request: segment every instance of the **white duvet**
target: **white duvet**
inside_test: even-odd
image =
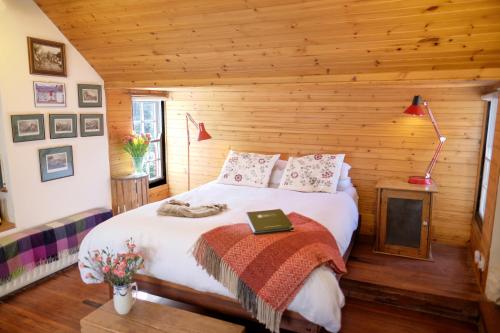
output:
[[[209,292],[234,298],[225,287],[211,277],[196,263],[190,252],[191,247],[202,233],[221,225],[246,222],[246,212],[280,208],[286,213],[294,211],[309,217],[321,223],[331,231],[335,238],[342,254],[347,250],[353,232],[357,227],[358,215],[355,190],[332,193],[305,193],[269,188],[259,188],[218,184],[213,182],[174,197],[177,199],[189,202],[194,206],[215,203],[226,203],[229,209],[221,214],[197,219],[157,216],[156,211],[161,202],[153,203],[114,217],[91,230],[80,246],[79,259],[83,260],[89,251],[109,247],[117,251],[125,251],[125,240],[132,237],[140,250],[146,257],[145,270],[140,273],[182,285],[204,292]],[[321,267],[314,271],[287,309],[297,312],[310,321],[320,325],[329,331],[336,332],[340,329],[341,309],[344,304],[344,297],[334,273],[329,268]],[[86,269],[81,269],[82,278],[87,284],[94,281],[85,278]]]

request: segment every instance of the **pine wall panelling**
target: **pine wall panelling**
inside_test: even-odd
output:
[[[299,82],[325,82],[379,80],[463,79],[498,79],[500,75],[500,2],[496,0],[269,0],[182,0],[176,1],[154,0],[77,0],[73,1],[37,0],[35,1],[105,80],[107,87],[166,87],[184,85],[237,84]]]
[[[169,184],[171,193],[176,194],[187,190],[186,161],[185,112],[190,112],[196,120],[204,122],[214,140],[193,143],[191,147],[191,176],[193,187],[212,180],[217,176],[229,149],[275,153],[279,152],[291,156],[318,152],[347,153],[346,161],[353,166],[351,176],[360,196],[359,206],[363,219],[362,233],[373,233],[376,196],[375,183],[381,177],[404,177],[422,174],[433,153],[437,140],[429,119],[407,117],[402,113],[414,94],[420,94],[428,99],[443,132],[448,138],[433,175],[440,186],[440,192],[436,197],[433,225],[433,238],[441,242],[463,245],[469,241],[484,111],[484,107],[479,87],[457,87],[423,88],[412,86],[378,86],[359,84],[343,85],[335,84],[313,85],[236,86],[176,89],[170,93],[167,105],[167,135]],[[114,109],[109,105],[109,113]]]
[[[107,118],[109,141],[109,154],[111,175],[116,175],[129,174],[133,172],[133,167],[131,158],[123,149],[123,145],[122,138],[132,132],[132,106],[131,99],[132,95],[141,95],[166,96],[166,92],[160,92],[156,93],[151,91],[135,91],[124,89],[106,89],[107,106],[109,107],[109,112]],[[169,189],[168,184],[159,186],[150,189],[149,194],[149,201],[154,202],[168,197],[169,193]]]
[[[483,288],[485,287],[488,271],[488,266],[490,255],[490,249],[492,242],[492,233],[496,214],[500,214],[497,205],[498,186],[500,173],[500,117],[498,116],[500,113],[500,103],[498,107],[496,120],[492,159],[490,166],[490,171],[488,179],[488,186],[486,204],[484,218],[482,224],[477,223],[474,218],[472,223],[471,244],[471,251],[479,250],[485,259],[486,266],[483,272],[476,270],[478,274],[480,283]],[[492,87],[485,91],[494,91],[500,88]]]

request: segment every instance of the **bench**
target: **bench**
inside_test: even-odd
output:
[[[112,210],[105,208],[92,209],[14,233],[0,238],[0,297],[5,295],[77,262],[79,246],[85,235],[95,226],[112,217]]]

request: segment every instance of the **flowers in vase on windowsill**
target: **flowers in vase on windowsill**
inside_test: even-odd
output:
[[[144,174],[144,157],[148,150],[151,139],[151,135],[149,133],[143,134],[137,134],[133,133],[130,135],[128,135],[123,138],[124,146],[124,150],[131,156],[133,160],[134,170],[134,174],[138,175],[140,174]]]
[[[87,257],[85,257],[85,262],[80,262],[80,268],[86,268],[85,279],[93,280],[98,283],[101,282],[107,282],[114,286],[126,286],[132,283],[134,274],[140,269],[144,268],[144,259],[141,254],[134,252],[136,247],[132,239],[126,240],[127,252],[121,253],[115,253],[108,248],[101,250],[96,250],[92,252],[89,252]]]

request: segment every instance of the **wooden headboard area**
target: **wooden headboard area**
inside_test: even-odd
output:
[[[352,165],[350,174],[360,196],[359,207],[363,220],[362,233],[373,233],[376,205],[375,181],[384,177],[406,177],[410,175],[421,175],[432,156],[437,140],[429,119],[408,117],[402,114],[414,95],[420,94],[428,99],[443,132],[448,138],[433,175],[441,190],[436,197],[433,220],[433,236],[436,241],[463,245],[469,241],[477,178],[485,104],[481,99],[482,89],[477,83],[452,84],[445,82],[431,84],[371,84],[367,83],[293,84],[277,84],[246,86],[227,86],[171,89],[166,105],[166,115],[169,189],[173,195],[187,190],[185,112],[190,112],[197,121],[203,122],[214,140],[191,143],[191,179],[193,187],[212,180],[217,176],[229,149],[244,151],[268,153],[282,152],[284,157],[320,152],[346,154],[346,162]],[[129,168],[130,162],[121,150],[119,138],[126,133],[130,115],[130,96],[120,89],[107,89],[109,125],[110,131],[112,169]]]

